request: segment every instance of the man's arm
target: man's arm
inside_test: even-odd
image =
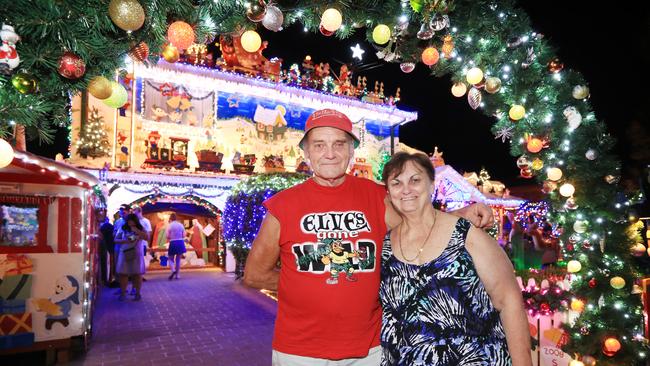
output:
[[[245,285],[256,288],[272,290],[277,290],[279,278],[279,272],[276,267],[280,254],[279,237],[280,239],[280,222],[270,213],[267,214],[263,221],[257,236],[254,240],[246,261],[243,281]]]

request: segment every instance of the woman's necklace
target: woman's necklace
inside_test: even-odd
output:
[[[400,252],[403,258],[408,262],[413,262],[417,259],[418,259],[422,252],[432,232],[435,225],[436,220],[437,216],[437,211],[434,210],[434,218],[433,222],[425,239],[422,243],[415,257],[411,259],[407,258],[404,253],[403,248],[403,241],[402,234],[403,232],[402,227],[400,224],[399,232],[400,248]]]

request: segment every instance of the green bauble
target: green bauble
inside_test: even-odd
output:
[[[33,76],[27,73],[19,72],[12,77],[12,83],[16,90],[22,94],[30,94],[35,93],[38,89],[38,83],[37,79]]]

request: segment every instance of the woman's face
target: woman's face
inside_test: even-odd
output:
[[[431,205],[431,196],[433,192],[433,183],[428,176],[419,166],[409,160],[404,166],[403,171],[398,175],[389,178],[387,184],[389,196],[394,207],[401,213],[409,213],[418,212]]]
[[[132,220],[128,220],[127,223],[129,227],[132,230],[136,229],[136,223]]]

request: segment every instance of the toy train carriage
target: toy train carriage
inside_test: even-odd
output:
[[[147,158],[143,164],[148,167],[152,167],[169,169],[174,168],[179,170],[188,168],[187,162],[188,156],[188,149],[189,139],[178,137],[170,137],[171,144],[171,148],[164,147],[160,148],[155,143],[148,147]]]
[[[223,153],[217,152],[213,150],[200,150],[195,152],[198,159],[199,167],[195,170],[200,171],[222,173],[226,172],[221,168],[223,156]]]
[[[255,167],[255,164],[257,160],[255,154],[245,154],[242,158],[233,160],[233,172],[237,174],[248,174],[248,175],[252,174]]]

